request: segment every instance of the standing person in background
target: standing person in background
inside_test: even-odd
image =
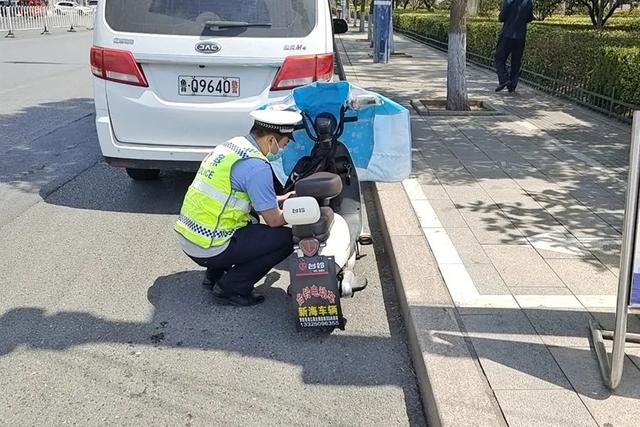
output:
[[[499,21],[504,23],[498,37],[495,59],[497,75],[498,75],[498,85],[495,90],[499,92],[508,87],[508,92],[514,92],[517,86],[521,70],[527,30],[527,24],[533,20],[533,4],[532,0],[503,0],[499,17]],[[507,71],[506,61],[510,56],[511,62],[510,72]]]

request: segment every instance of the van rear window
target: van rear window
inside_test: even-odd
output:
[[[105,17],[107,23],[114,31],[155,34],[197,36],[242,37],[304,37],[312,31],[316,22],[316,4],[318,0],[106,0]]]

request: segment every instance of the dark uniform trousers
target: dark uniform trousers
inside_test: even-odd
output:
[[[292,228],[284,227],[273,228],[262,224],[249,224],[234,233],[226,250],[220,254],[209,258],[202,258],[190,257],[199,265],[207,268],[207,275],[213,284],[217,282],[219,287],[225,292],[246,295],[251,293],[255,284],[273,268],[288,257],[293,251]]]
[[[499,84],[504,84],[510,82],[509,86],[511,90],[516,88],[520,76],[523,56],[525,45],[525,39],[506,38],[500,34],[497,44],[495,57],[496,69],[498,76]],[[510,63],[511,64],[510,71],[507,71],[507,67],[506,62],[509,57],[511,58]]]

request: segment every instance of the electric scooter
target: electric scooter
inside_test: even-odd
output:
[[[295,196],[286,200],[283,205],[285,219],[292,227],[294,242],[294,254],[290,261],[291,284],[288,293],[294,298],[299,328],[319,327],[344,329],[345,324],[340,305],[340,297],[350,297],[366,288],[368,279],[354,274],[354,266],[360,255],[360,246],[373,244],[371,236],[363,231],[360,181],[352,158],[346,146],[340,139],[343,133],[345,123],[357,121],[357,115],[348,115],[350,107],[346,102],[340,109],[339,118],[328,112],[317,114],[314,120],[302,110],[303,122],[300,126],[314,143],[311,153],[298,161],[284,186],[284,192],[295,190]],[[364,104],[376,103],[375,99],[370,96],[363,96],[354,101]]]

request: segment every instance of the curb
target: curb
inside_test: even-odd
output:
[[[375,183],[374,203],[378,213],[403,318],[407,332],[408,343],[420,391],[426,418],[429,426],[455,426],[468,425],[507,426],[506,422],[459,319],[459,314],[450,296],[415,214],[406,214],[414,211],[401,183]]]
[[[470,425],[485,426],[508,426],[506,421],[464,329],[460,318],[408,196],[401,183],[376,183],[373,200],[379,219],[406,331],[409,350],[420,391],[422,403],[428,425],[454,427]],[[347,77],[359,83],[357,73],[353,68],[348,53],[341,39],[337,38],[340,63]]]

